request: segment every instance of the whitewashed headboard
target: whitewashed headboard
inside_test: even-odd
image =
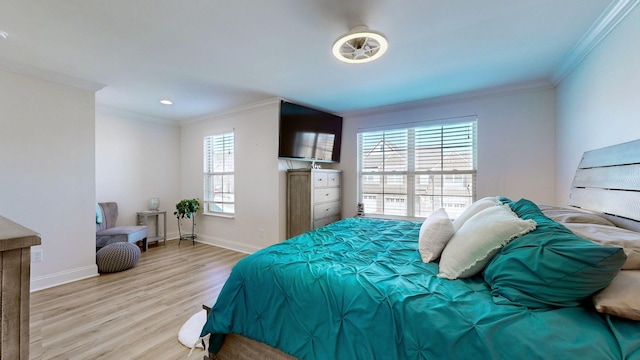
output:
[[[585,152],[576,172],[569,199],[569,205],[602,214],[617,225],[624,228],[640,231],[640,140],[633,141]]]

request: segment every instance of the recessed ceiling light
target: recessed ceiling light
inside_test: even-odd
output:
[[[369,30],[367,26],[361,25],[353,28],[350,32],[339,37],[334,43],[332,49],[333,54],[338,60],[349,63],[363,63],[375,60],[384,54],[388,48],[388,44],[384,35],[378,32]]]
[[[164,105],[171,105],[174,103],[170,100],[166,99],[162,99],[161,101],[160,99],[160,103]]]
[[[8,37],[8,33],[4,31],[0,30],[0,39],[6,39]]]

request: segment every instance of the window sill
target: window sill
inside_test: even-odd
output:
[[[203,213],[204,216],[208,216],[215,217],[223,218],[234,219],[236,215],[232,214],[216,213]]]

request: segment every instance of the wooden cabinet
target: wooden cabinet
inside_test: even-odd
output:
[[[29,344],[30,285],[30,247],[42,243],[39,234],[7,219],[0,216],[0,314],[1,321],[0,332],[0,359],[29,360]]]
[[[287,238],[292,237],[339,220],[341,216],[341,171],[325,169],[292,169],[287,172]]]

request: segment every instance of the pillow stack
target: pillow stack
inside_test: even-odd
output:
[[[489,207],[501,204],[498,197],[487,197],[475,202],[470,206],[454,221],[450,219],[444,208],[439,209],[435,211],[428,217],[425,220],[421,227],[419,235],[419,251],[422,259],[425,263],[433,261],[439,258],[443,250],[448,242],[454,234],[462,225],[465,222],[478,212]]]
[[[455,233],[447,244],[442,253],[439,265],[439,277],[450,279],[467,278],[480,273],[491,259],[502,247],[515,238],[526,234],[536,228],[536,223],[532,220],[522,220],[506,205],[495,205],[480,211],[467,220]]]
[[[576,306],[597,291],[606,287],[618,273],[627,258],[620,247],[603,246],[582,238],[574,234],[564,226],[546,217],[534,203],[524,198],[517,202],[508,204],[520,218],[534,220],[537,224],[537,229],[506,245],[489,263],[484,271],[484,279],[490,285],[495,303],[525,306],[532,309],[541,308]]]
[[[617,227],[610,221],[597,214],[574,208],[561,208],[553,206],[539,206],[544,215],[555,221],[560,223],[570,230],[576,235],[601,245],[608,246],[616,246],[622,248],[626,256],[626,260],[622,266],[621,270],[613,279],[607,287],[595,293],[592,298],[593,305],[598,312],[634,320],[640,321],[640,233]]]
[[[565,209],[547,208],[547,212],[564,225],[547,217],[536,204],[526,199],[515,202],[505,198],[489,197],[475,202],[452,222],[444,209],[439,209],[425,220],[420,230],[419,249],[422,260],[428,262],[440,259],[438,277],[450,279],[467,278],[481,273],[489,286],[496,304],[523,306],[533,309],[578,306],[591,297],[595,308],[599,312],[640,321],[640,234],[608,225],[606,219],[600,220],[593,214],[574,214]]]
[[[519,219],[508,205],[502,205],[498,197],[487,197],[475,202],[469,207],[455,220],[451,221],[444,209],[439,209],[426,219],[421,228],[419,239],[419,249],[421,257],[424,262],[429,262],[440,258],[438,277],[450,279],[465,278],[478,274],[498,251],[508,242],[535,229],[535,221]]]

